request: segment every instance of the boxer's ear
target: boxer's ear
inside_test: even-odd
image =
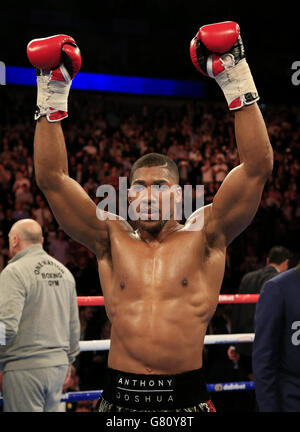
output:
[[[175,196],[175,202],[178,203],[182,201],[182,190],[181,186],[177,185],[176,187]]]
[[[132,201],[132,197],[130,197],[130,189],[132,188],[127,188],[127,199],[130,204]]]

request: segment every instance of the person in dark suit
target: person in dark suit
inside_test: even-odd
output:
[[[282,274],[276,276],[264,284],[257,304],[255,318],[255,338],[253,346],[253,367],[256,397],[259,411],[276,412],[300,412],[300,406],[300,280],[300,261],[297,266]]]
[[[241,281],[237,294],[259,294],[264,283],[280,273],[288,270],[288,262],[291,257],[291,252],[286,248],[282,246],[275,246],[270,249],[266,262],[266,266],[260,269],[245,274]],[[228,356],[236,365],[239,372],[239,378],[241,381],[253,379],[252,362],[252,343],[242,343],[235,346],[230,346],[228,350]],[[254,333],[254,319],[256,307],[255,303],[237,304],[233,306],[232,324],[231,333]]]

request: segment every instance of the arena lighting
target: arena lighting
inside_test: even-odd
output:
[[[124,76],[79,72],[75,77],[72,84],[72,89],[83,90],[90,90],[104,92],[124,93],[128,94],[151,95],[186,97],[194,97],[199,99],[204,97],[205,86],[203,82],[194,81],[174,80],[165,79]],[[11,66],[6,66],[6,84],[10,84],[36,86],[36,77],[34,68]]]

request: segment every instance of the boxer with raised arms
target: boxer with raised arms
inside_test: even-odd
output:
[[[264,185],[272,170],[273,154],[264,121],[257,103],[259,97],[247,62],[238,24],[233,21],[202,26],[190,44],[190,53],[193,64],[202,73],[216,80],[225,95],[229,109],[234,112],[235,136],[241,163],[227,175],[210,205],[204,207],[191,216],[184,225],[179,223],[171,212],[169,220],[164,220],[161,208],[163,192],[159,192],[155,209],[157,219],[150,219],[150,197],[144,209],[146,217],[138,219],[136,231],[125,219],[110,217],[99,219],[96,214],[96,205],[77,182],[69,177],[66,147],[60,120],[67,116],[67,102],[71,82],[81,66],[80,52],[73,37],[61,35],[31,41],[27,48],[28,58],[37,70],[38,91],[34,148],[34,163],[37,184],[44,193],[59,224],[69,236],[92,250],[97,258],[107,314],[111,322],[111,344],[108,361],[107,382],[99,402],[99,411],[215,411],[209,398],[202,370],[202,353],[207,326],[216,309],[225,266],[226,248],[251,222],[259,206]],[[137,194],[131,200],[139,199],[141,187],[149,192],[152,185],[172,187],[178,183],[179,176],[176,164],[164,155],[146,154],[134,163],[131,173],[131,186]],[[194,230],[190,228],[200,216],[205,216],[202,229]],[[176,193],[170,193],[172,204],[177,198]]]

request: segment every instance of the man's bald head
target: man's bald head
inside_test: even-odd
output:
[[[12,227],[9,233],[9,244],[11,255],[13,256],[20,251],[26,247],[32,244],[36,244],[43,243],[43,235],[41,225],[36,221],[32,219],[23,219],[16,222]]]

